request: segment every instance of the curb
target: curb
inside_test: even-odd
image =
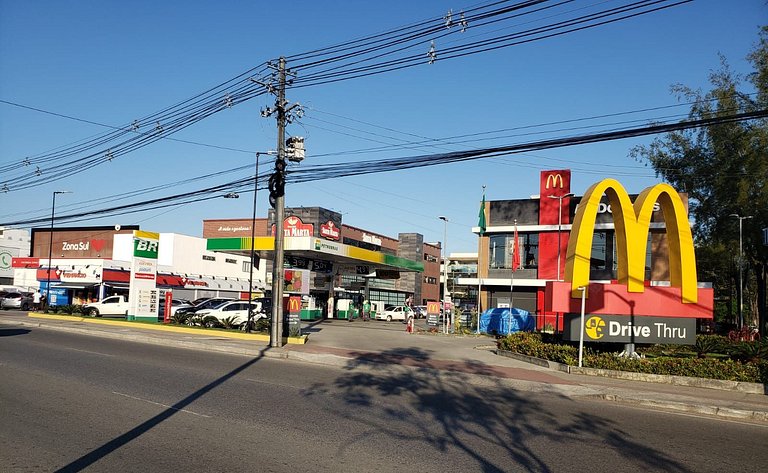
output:
[[[760,383],[753,383],[734,381],[680,376],[651,374],[581,367],[573,366],[503,350],[496,350],[496,354],[532,364],[571,374],[587,375],[646,382],[650,383],[663,384],[729,391],[751,394],[768,394],[768,386]]]
[[[208,331],[202,329],[172,325],[164,325],[116,320],[95,319],[88,317],[83,317],[54,315],[35,313],[28,313],[27,316],[31,318],[46,320],[56,320],[87,323],[101,325],[126,327],[157,331],[162,332],[183,333],[188,334],[213,336],[224,338],[245,340],[270,341],[270,336],[263,334],[212,330]],[[289,344],[306,344],[309,336],[305,334],[300,337],[283,337],[283,341]]]

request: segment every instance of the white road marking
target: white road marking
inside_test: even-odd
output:
[[[298,390],[306,389],[306,388],[293,385],[279,383],[269,382],[261,380],[256,379],[246,378],[247,381],[255,382],[257,383],[270,385],[274,386],[290,388]]]
[[[122,393],[116,392],[111,392],[114,394],[140,401],[175,410],[206,418],[210,418],[211,416],[206,415],[198,413],[184,409],[180,409],[164,404],[137,397]]]
[[[115,355],[105,353],[97,352],[86,350],[72,348],[68,347],[63,347],[68,350],[74,351],[91,354],[99,355],[109,357],[114,357]]]

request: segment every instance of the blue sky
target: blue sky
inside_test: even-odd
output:
[[[725,56],[734,72],[750,72],[745,58],[756,41],[758,28],[768,20],[768,6],[764,0],[700,0],[593,29],[441,62],[440,48],[450,45],[437,40],[438,62],[427,64],[428,41],[423,46],[425,61],[421,66],[369,77],[287,91],[287,99],[304,105],[305,116],[288,127],[289,134],[306,137],[306,165],[411,156],[514,143],[590,132],[598,129],[565,130],[572,127],[638,120],[621,126],[642,126],[650,119],[687,112],[684,106],[604,119],[509,131],[492,140],[460,143],[439,142],[429,147],[349,154],[344,152],[430,139],[439,139],[678,104],[669,87],[676,83],[708,89],[708,74],[719,66],[719,53]],[[31,2],[0,0],[0,100],[106,125],[120,126],[193,96],[272,58],[304,52],[475,6],[441,1],[335,2],[191,1],[187,2],[119,1]],[[476,251],[477,240],[472,234],[484,184],[488,200],[527,197],[538,192],[538,172],[544,169],[570,168],[573,172],[572,191],[578,194],[603,177],[617,177],[631,193],[659,181],[651,169],[629,157],[630,148],[650,141],[647,137],[365,176],[331,179],[287,186],[286,206],[322,206],[342,213],[344,223],[395,237],[398,232],[421,232],[427,241],[443,240],[442,215],[449,217],[448,252]],[[49,214],[53,190],[74,191],[57,199],[57,215],[87,205],[99,208],[118,204],[88,204],[92,200],[151,186],[166,188],[139,197],[144,200],[193,190],[248,176],[249,171],[186,185],[175,185],[178,181],[254,163],[254,152],[276,149],[275,119],[261,117],[260,109],[274,103],[265,95],[220,112],[171,137],[240,151],[163,140],[61,181],[0,195],[0,222]],[[106,132],[109,129],[0,102],[0,166]],[[252,194],[242,194],[240,199],[220,199],[161,210],[82,221],[65,225],[140,225],[144,230],[201,235],[203,218],[251,218]],[[479,30],[470,27],[462,35],[477,39],[559,19],[539,14]],[[574,1],[556,11],[615,7],[627,1]],[[266,191],[258,194],[258,216],[267,215]]]

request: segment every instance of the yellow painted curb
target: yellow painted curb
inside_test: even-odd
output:
[[[119,326],[165,332],[181,333],[205,336],[210,336],[214,335],[218,337],[234,339],[247,340],[270,341],[270,335],[252,333],[211,330],[200,328],[183,327],[174,325],[167,325],[131,322],[130,321],[108,320],[98,318],[43,314],[39,313],[28,313],[28,317],[42,319],[71,321],[112,326]],[[283,342],[290,344],[306,344],[308,340],[308,335],[303,335],[300,337],[284,337]]]

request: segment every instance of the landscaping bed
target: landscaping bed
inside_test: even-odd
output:
[[[698,335],[695,346],[675,345],[662,345],[640,346],[636,349],[641,358],[632,358],[620,357],[608,347],[597,345],[585,347],[582,362],[584,367],[590,368],[660,375],[693,377],[742,382],[768,384],[768,345],[767,341],[741,342],[734,342],[725,337],[714,335]],[[571,343],[562,341],[555,335],[538,333],[520,332],[497,340],[498,349],[573,366],[578,365],[578,347]]]

